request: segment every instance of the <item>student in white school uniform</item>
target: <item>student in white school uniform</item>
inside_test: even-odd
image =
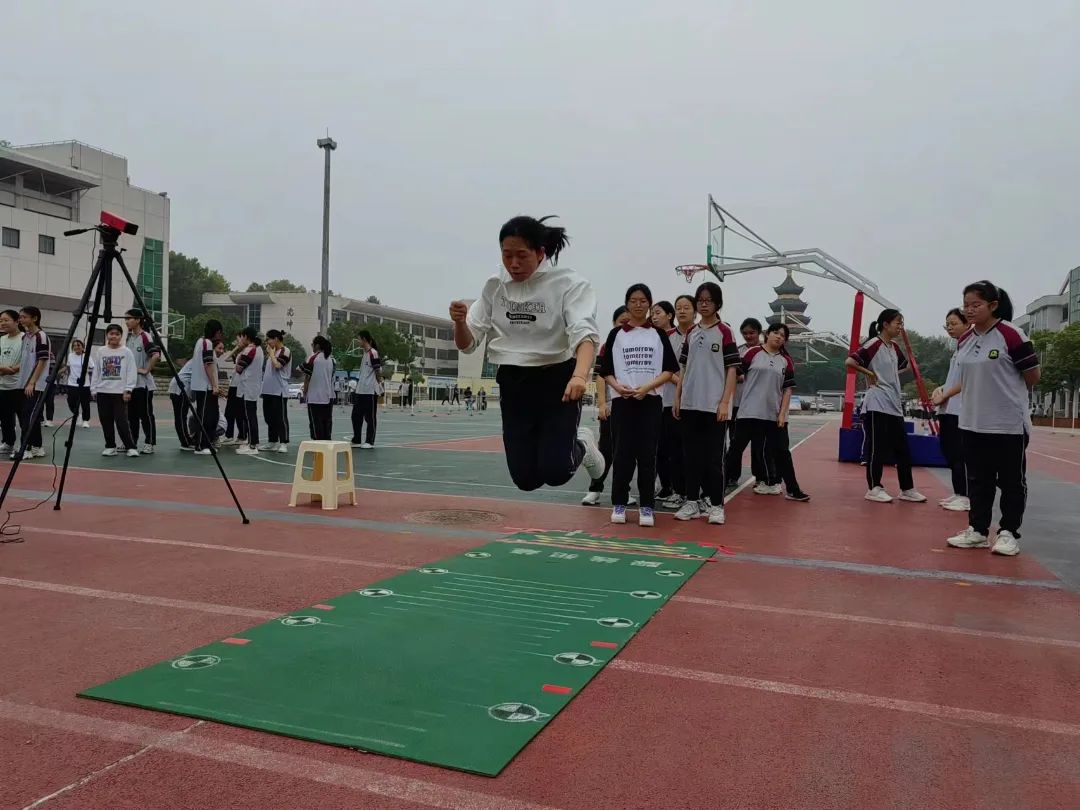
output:
[[[38,412],[36,420],[32,418],[38,401],[43,397],[48,378],[47,371],[51,357],[49,338],[40,326],[41,310],[35,306],[26,306],[19,311],[19,323],[23,330],[19,368],[19,387],[22,392],[22,405],[19,417],[22,440],[26,447],[26,458],[43,458],[45,454],[42,437],[42,412]],[[22,446],[15,448],[11,456],[14,461],[17,457]]]
[[[139,309],[129,309],[124,316],[128,332],[125,344],[132,352],[138,364],[138,380],[128,407],[128,417],[131,434],[137,445],[140,437],[140,425],[144,435],[144,444],[140,451],[144,454],[153,454],[156,443],[156,420],[153,408],[153,396],[156,386],[153,375],[153,371],[161,356],[160,348],[154,343],[151,334],[144,328],[150,324]]]
[[[351,443],[355,448],[370,449],[374,447],[377,427],[377,415],[382,363],[375,339],[368,330],[361,330],[357,336],[363,350],[356,388],[351,398],[352,404],[351,419],[353,432]]]
[[[897,309],[884,309],[870,327],[869,338],[847,358],[846,365],[867,377],[868,385],[864,398],[862,427],[864,434],[867,485],[866,500],[883,503],[891,502],[894,498],[881,486],[886,455],[891,452],[896,468],[901,492],[900,501],[923,503],[927,498],[915,489],[902,403],[900,373],[910,366],[898,342],[904,324],[902,315]]]
[[[19,383],[20,366],[23,347],[22,335],[19,324],[19,314],[17,310],[7,309],[0,311],[0,442],[0,454],[10,454],[16,447],[16,424],[21,417],[22,395]]]
[[[581,501],[582,505],[598,505],[613,459],[613,444],[611,428],[611,405],[617,396],[603,378],[600,367],[605,348],[602,344],[598,349],[594,371],[598,420],[600,427],[598,448],[604,460],[603,474],[590,482],[589,489]],[[621,305],[613,312],[612,323],[613,328],[621,326],[629,321],[629,315],[625,305]],[[629,504],[637,503],[631,495]]]
[[[665,332],[651,323],[652,296],[649,287],[639,283],[628,288],[625,301],[629,317],[628,324],[612,329],[607,338],[601,358],[600,373],[616,395],[611,407],[612,434],[614,449],[611,522],[618,524],[625,523],[630,486],[636,468],[638,475],[640,508],[638,524],[650,528],[654,523],[657,448],[662,412],[660,389],[679,368]]]
[[[674,516],[679,520],[690,520],[705,514],[710,524],[724,524],[725,458],[727,429],[740,359],[733,333],[720,319],[723,297],[720,286],[714,282],[705,282],[696,289],[695,300],[700,320],[686,336],[680,356],[681,371],[672,415],[680,421],[683,441],[685,483],[687,500]]]
[[[750,436],[747,430],[740,430],[738,421],[745,380],[741,367],[733,400],[729,448],[725,462],[726,484],[728,488],[738,487],[742,472],[742,459],[745,451],[750,442]],[[757,318],[747,317],[739,327],[744,342],[738,349],[740,358],[744,358],[748,351],[761,345],[762,324]]]
[[[261,342],[254,326],[248,325],[239,333],[239,351],[237,352],[233,380],[236,384],[238,434],[243,442],[236,450],[237,455],[259,455],[258,403],[261,396],[263,385],[263,366],[260,346]]]
[[[216,361],[215,344],[220,342],[223,334],[223,327],[220,321],[211,319],[206,322],[203,336],[195,344],[192,354],[192,371],[190,388],[194,395],[196,419],[204,428],[192,436],[195,455],[207,456],[212,454],[211,446],[217,434],[219,410],[219,386],[218,365]]]
[[[1010,322],[1014,310],[1009,295],[988,280],[967,285],[964,291],[964,306],[970,329],[961,340],[956,357],[960,370],[960,385],[947,393],[963,395],[959,420],[970,502],[969,525],[963,532],[947,540],[948,545],[959,548],[985,548],[990,546],[989,537],[996,491],[1001,490],[999,505],[1001,517],[996,538],[991,549],[992,553],[1013,556],[1019,553],[1020,529],[1026,505],[1026,450],[1031,431],[1029,390],[1038,383],[1041,373],[1039,359],[1028,337]]]
[[[133,400],[133,393],[138,384],[139,366],[134,354],[129,347],[123,344],[123,331],[118,324],[111,324],[105,329],[106,345],[99,350],[97,361],[99,373],[94,378],[91,390],[95,397],[105,442],[104,457],[117,456],[116,439],[117,432],[128,457],[138,457],[140,454],[130,428],[130,421],[127,410]]]
[[[804,502],[811,498],[801,490],[796,478],[788,444],[787,421],[791,397],[795,386],[794,362],[785,349],[789,334],[788,326],[778,322],[767,327],[764,345],[753,346],[743,355],[741,371],[743,377],[741,406],[738,410],[738,433],[750,439],[752,470],[757,482],[753,492],[762,495],[780,495],[783,480],[787,499]]]
[[[970,507],[967,484],[967,474],[964,462],[959,421],[963,397],[959,392],[960,370],[958,362],[959,342],[969,328],[966,317],[960,308],[954,308],[947,313],[945,327],[950,338],[957,341],[957,349],[952,355],[945,383],[933,392],[931,399],[939,408],[937,415],[939,427],[940,446],[951,471],[953,494],[938,503],[948,511],[968,511]],[[957,393],[950,395],[945,394],[954,388]]]
[[[458,300],[450,305],[456,347],[463,353],[472,353],[486,339],[489,360],[497,365],[506,463],[512,479],[521,490],[530,491],[544,485],[561,486],[583,465],[593,480],[603,475],[605,463],[590,429],[580,426],[581,402],[599,343],[595,298],[590,282],[571,270],[554,266],[568,241],[564,228],[546,225],[545,220],[519,215],[501,226],[499,237],[504,271],[488,279],[480,295],[470,307]]]
[[[304,391],[305,401],[309,419],[310,435],[313,440],[330,440],[332,436],[333,403],[335,398],[333,385],[336,367],[332,354],[332,345],[330,339],[318,334],[312,341],[313,353],[300,368],[305,376]]]
[[[260,450],[282,453],[289,453],[289,427],[288,416],[289,382],[292,372],[292,360],[290,351],[284,343],[284,333],[279,330],[272,329],[267,331],[264,349],[265,353],[262,382],[263,415],[267,426],[267,443],[261,446]]]
[[[679,371],[662,389],[663,411],[661,425],[661,441],[666,449],[666,457],[662,461],[658,452],[658,464],[667,463],[667,478],[672,494],[662,502],[663,508],[677,510],[686,502],[683,445],[679,422],[672,413],[678,385]],[[683,294],[677,297],[674,304],[675,320],[666,333],[676,359],[680,356],[685,337],[693,326],[696,318],[695,303],[693,296]]]
[[[66,362],[59,372],[65,379],[68,405],[73,417],[77,422],[81,414],[83,428],[89,428],[92,380],[96,371],[96,365],[92,356],[86,352],[85,345],[82,340],[73,339]],[[84,362],[88,364],[85,377],[80,387],[79,379],[82,374]]]

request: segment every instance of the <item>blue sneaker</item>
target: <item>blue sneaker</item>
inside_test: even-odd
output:
[[[610,520],[614,524],[626,524],[626,506],[617,505],[613,507]]]
[[[639,516],[638,525],[642,527],[654,527],[654,509],[647,507],[641,507],[639,511]]]

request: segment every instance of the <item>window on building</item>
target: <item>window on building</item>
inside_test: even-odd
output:
[[[425,348],[424,353],[425,358],[436,359],[437,355],[436,353],[436,349],[432,348]]]
[[[435,339],[437,335],[437,330],[433,327],[426,327],[425,333],[427,338],[431,339]]]
[[[6,227],[2,227],[2,246],[16,249],[20,248],[20,231],[17,229]]]
[[[144,240],[137,281],[140,293],[155,323],[162,324],[164,242],[148,238]]]
[[[441,340],[448,341],[452,340],[452,331],[445,329],[439,329],[437,337]]]
[[[248,325],[253,326],[257,331],[261,331],[261,304],[255,303],[249,303],[247,306],[246,320]]]
[[[39,234],[39,253],[46,254],[55,255],[55,237],[42,234]]]
[[[411,332],[413,336],[423,337],[424,329],[422,325],[417,324],[413,324],[411,328]]]

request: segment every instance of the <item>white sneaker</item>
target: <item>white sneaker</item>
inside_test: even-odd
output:
[[[970,510],[970,502],[969,498],[962,496],[955,496],[952,500],[945,504],[943,504],[943,508],[949,511],[965,512]]]
[[[718,506],[712,506],[708,512],[708,524],[723,525],[726,519],[724,507],[722,505]]]
[[[195,455],[204,456],[208,456],[212,454],[211,450],[207,448],[204,448],[200,450],[194,450],[193,453]]]
[[[674,516],[677,520],[685,521],[692,520],[702,515],[701,505],[699,501],[695,500],[686,500]]]
[[[359,445],[361,449],[373,449],[374,445],[370,443],[366,442],[364,442]]]
[[[132,458],[140,456],[140,451],[136,449],[132,448],[126,451],[126,456]]]
[[[961,532],[953,537],[949,537],[946,541],[949,546],[957,548],[985,548],[989,547],[988,536],[977,533],[973,528],[969,526]]]
[[[581,505],[597,505],[600,500],[600,493],[598,492],[588,491],[581,500]]]
[[[950,503],[956,500],[960,496],[953,494],[939,500],[938,502],[940,506],[945,507]]]
[[[994,544],[991,550],[994,554],[1009,556],[1014,556],[1020,553],[1020,547],[1017,539],[1009,530],[999,530]]]
[[[754,486],[752,490],[754,494],[763,495],[768,494],[769,487],[766,483],[762,481],[758,481]]]
[[[647,507],[642,507],[639,511],[638,525],[642,527],[652,527],[655,525],[654,520],[654,510]]]
[[[149,455],[154,453],[154,446],[150,444],[145,444],[141,449],[141,453]]]
[[[603,456],[597,444],[595,437],[590,429],[582,426],[577,429],[577,439],[583,443],[585,450],[582,465],[592,480],[597,480],[603,476],[605,464]]]
[[[4,444],[0,444],[0,454],[10,454],[13,450],[13,446],[6,443],[2,443]]]
[[[219,445],[221,447],[231,446],[239,444],[241,440],[231,437],[227,437],[220,440]]]
[[[91,426],[89,421],[84,421],[81,423],[81,427],[85,429],[89,429]]]
[[[277,445],[273,450],[278,453],[285,454],[289,453],[289,445],[286,443],[282,443]]]
[[[249,455],[258,454],[258,449],[259,448],[244,444],[236,448],[235,453],[239,455]]]
[[[259,445],[258,449],[264,451],[275,451],[279,445],[276,443],[268,443],[270,442]]]
[[[610,522],[614,524],[626,524],[626,506],[614,506],[610,518]]]
[[[44,458],[46,454],[45,450],[41,447],[37,447],[35,448],[31,448],[28,455],[32,458]]]
[[[779,495],[783,494],[782,484],[776,484],[774,485],[769,485],[766,489],[765,494],[770,495]]]
[[[902,501],[917,503],[923,503],[927,501],[927,497],[914,489],[909,489],[901,492],[899,499]]]
[[[53,422],[47,419],[42,422],[42,427],[46,428],[50,428],[53,427]]]
[[[115,457],[117,454],[117,450],[114,448],[107,448],[103,450],[101,455],[104,457]]]
[[[867,492],[865,496],[864,496],[866,500],[883,503],[887,503],[893,500],[892,496],[887,493],[882,487],[875,487]]]
[[[685,496],[674,494],[663,502],[663,506],[668,509],[679,509],[686,501]]]

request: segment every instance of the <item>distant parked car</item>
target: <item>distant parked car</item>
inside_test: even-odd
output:
[[[828,401],[822,401],[819,405],[819,410],[824,412],[825,411],[835,411],[837,406],[833,403]]]
[[[300,400],[302,397],[303,389],[303,385],[298,383],[293,383],[288,385],[288,398]]]
[[[803,408],[801,397],[797,396],[792,396],[790,402],[789,411],[799,411]]]

